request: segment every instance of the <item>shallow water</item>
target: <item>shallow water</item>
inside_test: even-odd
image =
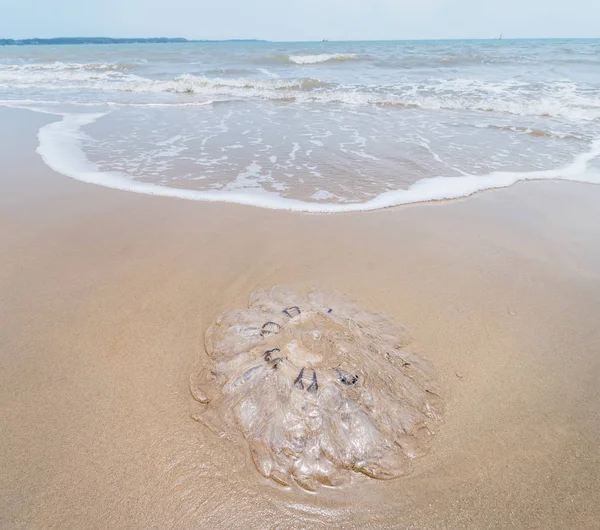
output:
[[[600,130],[600,40],[521,40],[505,41],[290,43],[198,43],[176,44],[7,47],[0,48],[0,99],[7,105],[25,106],[62,115],[64,122],[41,135],[40,153],[55,170],[82,180],[132,191],[308,211],[343,211],[378,208],[398,204],[457,197],[531,178],[556,178],[600,182],[600,174],[594,164]],[[582,153],[587,162],[571,167]]]

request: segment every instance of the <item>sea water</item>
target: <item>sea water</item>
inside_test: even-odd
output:
[[[57,120],[39,130],[39,153],[52,169],[77,179],[118,189],[190,199],[232,202],[272,208],[314,212],[336,212],[384,208],[406,203],[464,197],[480,190],[507,186],[521,180],[559,178],[600,184],[600,40],[499,40],[491,41],[433,41],[285,43],[246,42],[0,47],[0,104],[54,114]]]

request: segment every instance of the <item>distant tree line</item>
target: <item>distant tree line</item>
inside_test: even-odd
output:
[[[40,38],[20,39],[0,39],[0,45],[39,45],[54,44],[58,45],[67,44],[118,44],[141,43],[158,43],[181,42],[187,42],[187,39],[181,38],[129,38],[83,37],[62,37],[45,39]]]
[[[196,41],[183,38],[167,38],[163,37],[153,38],[118,38],[96,37],[61,37],[57,38],[4,39],[0,39],[0,45],[62,45],[85,44],[122,44],[145,43],[175,43],[198,42],[217,42],[215,41]],[[256,41],[253,39],[241,39],[239,40],[233,39],[234,41],[249,42]]]

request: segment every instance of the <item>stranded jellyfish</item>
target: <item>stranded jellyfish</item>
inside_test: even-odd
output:
[[[364,310],[346,296],[314,290],[302,294],[290,288],[277,287],[252,293],[248,308],[230,310],[206,331],[205,344],[210,361],[190,380],[193,397],[207,406],[197,419],[223,433],[241,433],[247,442],[255,465],[262,475],[284,485],[296,484],[311,491],[322,485],[334,486],[347,482],[356,472],[377,479],[390,479],[408,473],[411,460],[424,454],[440,413],[440,403],[426,362],[405,349],[410,340],[406,330],[383,315]]]

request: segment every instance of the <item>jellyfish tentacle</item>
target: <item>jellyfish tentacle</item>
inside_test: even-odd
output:
[[[266,336],[270,335],[277,334],[281,331],[282,327],[282,326],[277,323],[272,321],[268,321],[262,326],[261,330],[261,334],[263,337]]]
[[[311,384],[308,386],[307,391],[311,393],[315,393],[318,391],[318,387],[316,371],[313,371],[313,375]]]
[[[290,306],[283,310],[283,313],[290,319],[295,318],[295,317],[300,315],[301,311],[299,307],[297,306]]]
[[[273,356],[281,352],[280,348],[274,348],[270,350],[268,350],[263,354],[263,358],[268,362],[271,362]]]
[[[285,360],[285,358],[283,357],[276,357],[278,358],[271,359],[270,364],[271,365],[273,369],[278,369],[281,363],[282,364]]]
[[[304,389],[303,379],[304,371],[304,366],[300,371],[298,376],[297,377],[294,382],[294,386],[299,389],[302,390]]]

